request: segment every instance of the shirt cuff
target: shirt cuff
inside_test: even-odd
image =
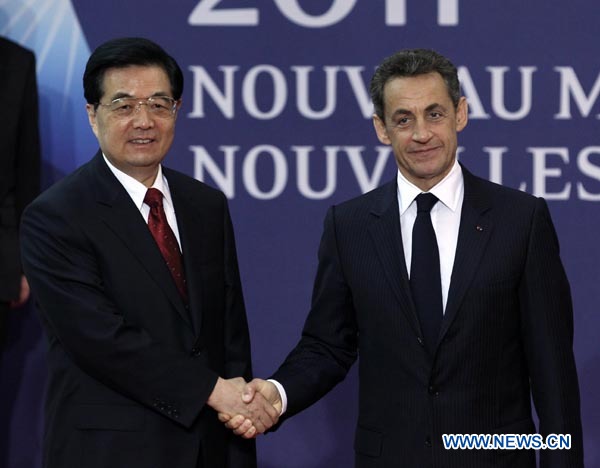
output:
[[[280,416],[284,414],[286,412],[287,408],[287,396],[285,390],[281,384],[277,381],[272,379],[268,379],[267,381],[273,383],[277,389],[279,393],[282,402],[282,406],[280,414]]]

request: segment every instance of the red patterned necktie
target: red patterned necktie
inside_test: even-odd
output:
[[[169,269],[182,298],[187,302],[187,289],[186,282],[183,270],[182,258],[176,238],[167,220],[162,201],[164,196],[158,189],[152,188],[148,188],[144,201],[150,208],[150,212],[148,220],[148,226]]]

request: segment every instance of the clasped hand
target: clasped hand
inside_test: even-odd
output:
[[[242,377],[227,380],[219,378],[213,392],[209,398],[207,404],[217,411],[219,420],[236,434],[248,439],[263,433],[277,423],[281,412],[282,402],[277,388],[270,382],[259,379],[255,379],[247,384]]]

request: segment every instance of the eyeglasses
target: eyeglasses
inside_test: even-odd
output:
[[[119,118],[126,118],[132,116],[134,112],[138,112],[142,105],[146,105],[149,112],[154,116],[160,118],[168,118],[174,115],[177,108],[178,101],[168,96],[152,96],[144,99],[132,97],[127,97],[115,99],[106,104],[98,103],[98,106],[106,107],[112,114]]]

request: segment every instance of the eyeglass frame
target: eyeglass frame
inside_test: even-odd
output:
[[[181,101],[165,95],[157,95],[155,96],[150,96],[146,98],[140,98],[129,96],[125,96],[111,100],[110,102],[105,104],[100,102],[95,102],[96,109],[100,106],[104,107],[111,111],[115,117],[122,118],[129,118],[134,114],[138,113],[142,105],[146,105],[149,106],[153,100],[160,99],[165,99],[172,102],[169,117],[175,115],[178,106]],[[109,107],[120,101],[128,101],[135,102],[135,104],[131,114],[124,116],[115,115],[118,109],[111,109]],[[150,114],[160,117],[151,110],[151,107],[148,107]]]

